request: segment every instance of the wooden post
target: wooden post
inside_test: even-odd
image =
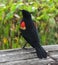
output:
[[[57,59],[56,63],[52,58],[48,57],[47,59],[41,59],[37,58],[37,56],[34,49],[33,48],[19,49],[20,48],[15,49],[1,50],[0,51],[0,65],[58,65],[58,45],[46,45],[48,46],[43,46],[46,51],[48,51],[53,58]]]

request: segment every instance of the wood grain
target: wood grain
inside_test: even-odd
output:
[[[30,48],[22,49],[16,48],[18,49],[12,49],[4,50],[0,50],[0,65],[46,65],[51,64],[49,65],[55,64],[55,62],[52,58],[48,57],[47,59],[41,59],[37,58],[37,56],[35,50],[36,49]],[[46,45],[48,46],[43,46],[44,49],[48,52],[49,52],[52,57],[57,59],[57,63],[58,61],[58,45]]]

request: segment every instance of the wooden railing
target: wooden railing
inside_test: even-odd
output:
[[[17,49],[0,50],[0,65],[58,65],[58,45],[47,45],[47,46],[43,46],[46,51],[50,54],[51,57],[49,57],[47,59],[39,59],[39,58],[38,59],[34,49],[33,48],[19,49],[18,47]],[[56,60],[53,60],[56,59]],[[52,57],[52,58],[51,58]],[[53,59],[54,58],[54,59]]]

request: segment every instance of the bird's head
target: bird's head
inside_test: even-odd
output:
[[[22,12],[23,18],[27,18],[27,19],[31,18],[31,16],[30,12],[26,11],[27,10],[22,10]]]

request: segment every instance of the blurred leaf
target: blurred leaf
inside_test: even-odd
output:
[[[9,20],[12,18],[13,18],[13,12],[9,12],[6,16],[7,17],[4,19]]]
[[[51,17],[49,20],[49,24],[50,23],[49,25],[52,27],[55,27],[56,25],[54,18]]]
[[[4,29],[4,34],[2,34],[6,37],[10,36],[9,35],[10,26],[8,24]]]

